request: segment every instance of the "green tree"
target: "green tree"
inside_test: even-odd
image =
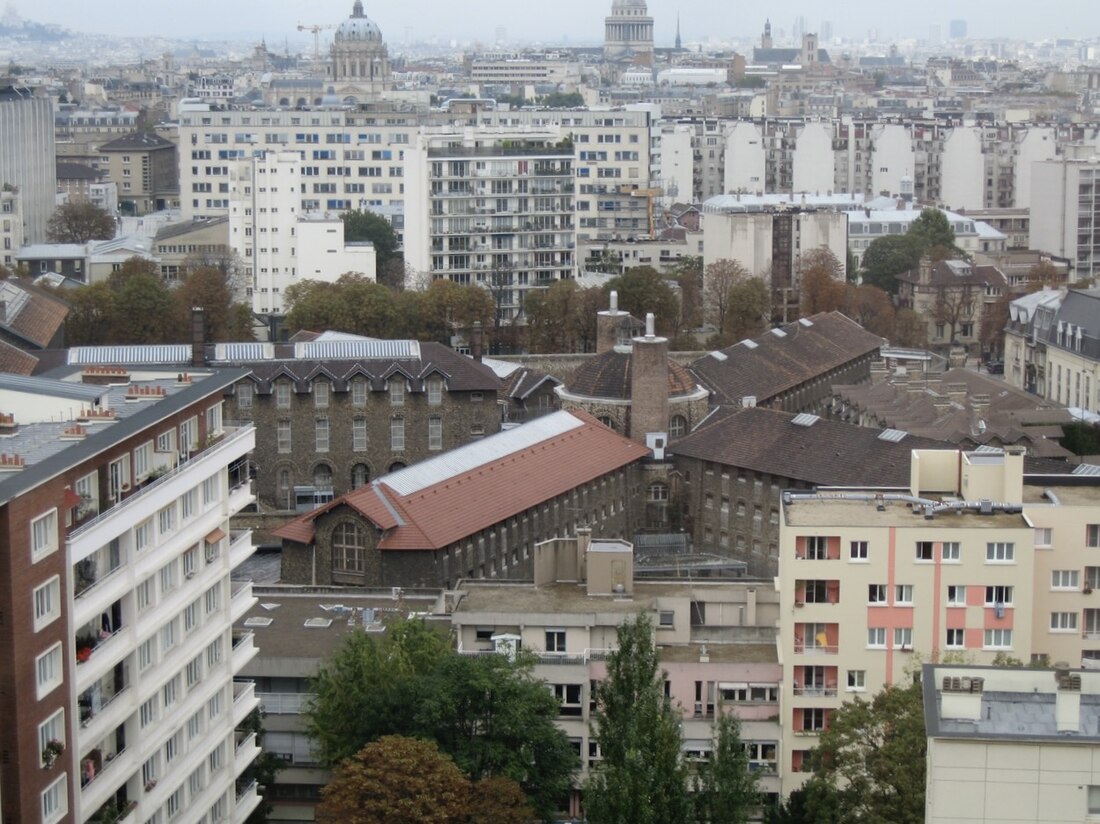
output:
[[[757,785],[757,775],[750,770],[748,754],[740,737],[741,721],[735,716],[727,713],[717,721],[715,748],[709,760],[701,764],[696,778],[694,798],[695,820],[712,824],[747,824],[750,814],[760,805],[760,795]]]
[[[73,200],[59,206],[54,212],[47,225],[47,237],[51,242],[60,243],[83,244],[90,240],[108,240],[115,236],[116,225],[113,217],[106,211],[87,201],[81,200]]]
[[[172,294],[161,278],[154,263],[139,257],[133,257],[123,263],[119,269],[111,273],[108,283],[113,295],[108,341],[112,343],[127,344],[173,343],[183,335]]]
[[[659,334],[673,335],[678,330],[680,323],[679,301],[674,291],[655,269],[649,266],[641,266],[628,269],[621,275],[611,280],[604,288],[605,296],[613,290],[618,291],[620,308],[639,318],[643,318],[651,311],[655,316],[656,326]]]
[[[391,225],[384,217],[366,210],[350,210],[343,213],[342,217],[345,231],[345,243],[369,241],[374,245],[376,256],[376,267],[380,272],[392,258],[399,257],[397,236]]]
[[[676,824],[689,820],[690,806],[686,784],[686,771],[680,755],[682,741],[678,715],[664,693],[663,676],[653,638],[653,624],[645,613],[620,625],[617,635],[617,649],[607,659],[607,679],[596,687],[597,710],[593,719],[593,733],[604,758],[592,771],[585,792],[587,819],[591,824]]]
[[[941,247],[947,249],[954,249],[956,242],[955,233],[945,213],[939,209],[928,207],[923,209],[917,219],[912,222],[906,234],[917,245],[922,255],[932,248]]]
[[[895,824],[923,824],[925,815],[925,785],[926,743],[921,684],[913,683],[903,687],[888,685],[869,702],[856,697],[832,713],[827,729],[822,733],[813,760],[816,778],[836,788],[840,820],[860,824],[889,821]]]
[[[298,282],[287,288],[284,297],[288,309],[287,325],[290,329],[331,330],[380,337],[390,337],[395,319],[395,295],[390,289],[373,282],[362,275],[349,273],[340,276],[334,283],[308,280]]]
[[[844,824],[840,811],[839,792],[833,785],[816,778],[812,778],[801,788],[791,792],[787,799],[768,811],[765,817],[766,824]]]
[[[470,805],[469,824],[529,824],[536,816],[519,784],[501,775],[480,779],[474,784]]]
[[[764,332],[768,327],[771,311],[771,293],[767,284],[762,278],[752,277],[733,287],[730,294],[730,306],[726,318],[725,329],[710,339],[707,344],[712,348],[720,348],[744,339],[756,337]]]
[[[112,342],[110,336],[114,315],[114,294],[107,282],[100,282],[72,290],[66,297],[70,305],[70,310],[65,320],[65,338],[69,346],[96,345]]]
[[[417,733],[438,742],[442,750],[452,756],[463,772],[474,780],[502,775],[519,783],[539,816],[549,820],[571,787],[572,776],[580,764],[565,734],[555,724],[559,708],[558,699],[532,673],[532,662],[522,655],[516,662],[503,655],[469,656],[454,654],[443,657],[424,686],[416,717]]]
[[[707,265],[705,269],[703,294],[706,320],[712,323],[720,336],[726,331],[727,316],[734,304],[734,290],[752,276],[747,269],[736,260],[726,259],[719,259]]]
[[[861,261],[863,283],[877,287],[892,295],[897,293],[897,283],[896,276],[919,266],[921,251],[917,243],[911,238],[905,235],[893,235],[878,238],[871,242],[865,251]]]
[[[528,348],[532,353],[566,353],[574,351],[574,315],[577,310],[579,289],[575,280],[557,280],[546,289],[533,290],[525,302],[525,314],[527,322]]]
[[[470,793],[469,782],[451,758],[440,751],[434,742],[399,736],[385,736],[366,746],[336,767],[332,780],[322,791],[322,800],[316,811],[318,821],[324,824],[467,824],[470,811]]]
[[[261,752],[242,773],[239,780],[246,784],[254,780],[263,788],[271,788],[278,774],[287,765],[282,759],[262,748],[266,731],[263,722],[264,715],[261,709],[256,708],[242,721],[237,730],[246,734],[256,734],[256,745],[261,748]],[[264,824],[272,807],[265,797],[261,803],[246,820],[246,824]]]

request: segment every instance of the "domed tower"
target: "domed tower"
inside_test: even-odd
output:
[[[330,54],[331,58],[329,95],[334,95],[343,103],[355,104],[377,99],[392,88],[391,68],[387,49],[378,25],[365,15],[362,0],[355,0],[351,17],[344,21],[337,29]]]
[[[605,34],[604,57],[610,59],[632,57],[652,66],[654,49],[653,18],[649,15],[645,0],[613,0],[611,13],[605,20]]]

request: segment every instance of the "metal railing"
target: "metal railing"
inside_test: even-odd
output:
[[[256,694],[260,702],[260,706],[264,713],[279,715],[292,715],[301,714],[307,708],[314,697],[314,693],[271,693],[257,692]]]

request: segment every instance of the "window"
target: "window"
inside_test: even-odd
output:
[[[912,628],[895,627],[894,634],[893,645],[895,649],[900,649],[904,650],[912,648]]]
[[[319,418],[315,420],[315,451],[321,453],[329,451],[329,420],[326,418]]]
[[[821,708],[802,708],[803,730],[817,732],[822,731],[826,728],[825,713],[825,709]]]
[[[162,698],[164,707],[166,710],[176,702],[179,682],[178,676],[165,683],[162,689]]]
[[[165,807],[167,814],[170,818],[178,815],[182,804],[183,789],[181,785],[168,798]]]
[[[168,430],[157,435],[156,440],[156,444],[155,451],[161,453],[176,453],[176,439],[174,430]]]
[[[403,418],[395,418],[391,420],[390,428],[391,442],[391,450],[396,452],[405,450],[405,423]]]
[[[564,629],[547,629],[545,632],[545,644],[546,652],[566,652],[566,633]]]
[[[1088,813],[1091,815],[1100,815],[1100,785],[1088,785],[1087,801]]]
[[[946,635],[946,647],[953,649],[961,649],[965,647],[965,630],[961,628],[949,629]]]
[[[163,536],[169,534],[175,529],[176,517],[175,504],[170,504],[158,512],[158,529],[159,535]]]
[[[54,509],[32,520],[31,525],[32,562],[36,562],[58,549],[58,533],[57,510]]]
[[[179,731],[166,740],[164,747],[165,760],[166,764],[171,764],[179,753],[181,736]]]
[[[277,451],[284,454],[291,452],[291,425],[290,421],[281,420],[277,422]]]
[[[402,406],[404,403],[406,384],[404,378],[397,378],[389,380],[388,387],[391,406]]]
[[[828,539],[824,536],[806,536],[806,555],[807,559],[824,560],[828,558]]]
[[[355,406],[365,406],[367,401],[367,381],[363,378],[354,378],[351,385],[352,403]]]
[[[674,619],[675,613],[671,610],[661,610],[659,613],[658,627],[663,628],[674,628]]]
[[[181,516],[184,521],[188,520],[196,514],[198,502],[198,486],[186,492],[180,499],[181,505]]]
[[[949,585],[947,589],[947,606],[966,606],[966,587],[958,585]]]
[[[352,489],[357,489],[368,484],[370,477],[369,468],[364,464],[357,464],[353,466],[351,476],[351,483]]]
[[[430,417],[428,420],[428,447],[429,451],[438,451],[442,449],[443,442],[442,425],[442,418],[438,417]]]
[[[868,604],[886,605],[887,601],[886,590],[886,584],[870,584],[868,587]]]
[[[220,594],[220,586],[216,584],[205,592],[204,596],[206,613],[209,614],[215,611],[219,608]]]
[[[352,447],[354,452],[367,451],[368,445],[367,422],[365,418],[357,418],[353,420],[352,430],[353,440]]]
[[[159,753],[146,760],[142,766],[142,780],[143,784],[148,785],[157,780],[159,772],[158,767]]]
[[[850,546],[849,557],[851,561],[868,561],[868,541],[851,541]]]
[[[66,775],[62,775],[41,793],[41,816],[43,824],[50,824],[61,819],[68,812],[67,803]]]
[[[151,543],[153,527],[151,517],[134,527],[134,540],[135,550],[139,552],[149,547]]]
[[[218,638],[209,644],[206,650],[207,658],[207,668],[214,667],[221,662],[223,650],[223,638]],[[211,713],[211,719],[215,715]]]
[[[441,405],[442,399],[443,382],[441,378],[437,377],[431,377],[426,383],[428,405],[435,406]]]
[[[847,670],[847,689],[850,691],[861,691],[865,690],[866,674],[866,670]]]
[[[934,543],[927,541],[920,541],[916,543],[916,561],[930,561],[934,560]]]
[[[172,561],[164,566],[160,570],[160,587],[162,594],[172,591],[177,586],[176,562]]]
[[[55,576],[35,589],[33,594],[34,608],[34,632],[40,630],[60,616],[60,589],[59,576]]]
[[[137,606],[139,610],[144,610],[151,606],[155,600],[155,576],[150,576],[139,583],[136,589]]]
[[[189,632],[195,628],[198,624],[199,616],[199,602],[197,598],[196,600],[186,606],[183,612],[184,631]]]
[[[913,585],[895,585],[895,603],[902,605],[911,605],[913,602]]]
[[[1013,601],[1013,586],[1008,586],[999,585],[997,586],[987,586],[985,596],[985,605],[990,607],[1000,605],[1011,605]]]
[[[582,684],[553,684],[549,687],[559,702],[559,716],[579,716],[583,715],[582,692]]]
[[[162,652],[166,652],[175,646],[177,639],[177,631],[176,620],[174,619],[164,625],[161,629],[160,634],[161,648]]]
[[[987,649],[1012,649],[1012,629],[984,629],[983,647]]]
[[[143,728],[149,725],[156,719],[157,707],[157,698],[155,696],[146,700],[141,706],[139,712],[140,726]]]
[[[366,535],[358,523],[340,523],[333,532],[332,545],[332,564],[334,572],[346,573],[360,575],[365,573]]]
[[[1053,612],[1050,617],[1050,630],[1053,632],[1076,632],[1078,624],[1078,613],[1074,612]]]
[[[253,405],[253,384],[246,379],[236,386],[237,404],[238,409],[251,409]]]
[[[139,646],[138,655],[139,671],[146,669],[153,663],[154,657],[154,639],[150,638]]]
[[[62,648],[60,642],[36,658],[36,681],[37,697],[39,701],[62,682]]]
[[[202,680],[202,675],[201,654],[194,658],[187,664],[185,669],[186,683],[189,689],[197,685]]]
[[[1091,524],[1086,526],[1086,546],[1094,548],[1100,547],[1100,524]]]
[[[322,380],[314,381],[313,388],[314,406],[317,408],[327,408],[329,404],[330,385],[328,381]]]
[[[676,438],[681,437],[686,434],[687,428],[687,422],[685,417],[681,415],[674,415],[670,418],[669,425],[669,438]]]
[[[1050,528],[1037,528],[1034,530],[1035,534],[1034,543],[1036,547],[1048,547],[1052,546],[1052,534],[1053,530]]]
[[[203,502],[204,506],[209,506],[218,501],[220,489],[219,476],[215,475],[208,478],[202,483],[203,493]]]
[[[213,749],[208,756],[208,768],[211,773],[214,773],[221,768],[224,761],[224,742]]]
[[[669,485],[662,483],[653,483],[648,488],[648,500],[652,502],[667,502],[670,497],[670,489]],[[726,506],[725,501],[723,506]]]
[[[147,477],[151,470],[151,463],[153,452],[153,441],[141,445],[134,450],[134,470],[135,478],[139,479],[143,479]]]
[[[207,707],[208,713],[208,718],[212,721],[220,715],[222,711],[222,707],[223,693],[219,691],[212,696],[208,701]]]
[[[1051,589],[1058,589],[1077,590],[1079,581],[1079,570],[1053,570],[1051,574]]]
[[[986,559],[987,563],[1009,563],[1014,562],[1014,543],[1008,542],[988,542],[986,549]]]
[[[960,542],[944,542],[942,546],[942,558],[944,562],[959,562],[961,559]]]
[[[275,384],[276,404],[276,408],[285,410],[290,408],[291,398],[291,387],[289,382],[285,381],[280,381]]]
[[[868,639],[867,646],[870,648],[886,648],[886,629],[882,627],[873,627],[868,629]]]

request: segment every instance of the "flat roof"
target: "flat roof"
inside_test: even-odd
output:
[[[910,504],[899,501],[886,501],[884,511],[878,511],[875,501],[857,501],[838,498],[822,499],[796,499],[784,505],[787,525],[794,527],[818,526],[839,527],[896,527],[918,529],[1031,528],[1021,513],[996,513],[985,515],[976,512],[940,513],[927,520],[922,513],[913,514]]]

